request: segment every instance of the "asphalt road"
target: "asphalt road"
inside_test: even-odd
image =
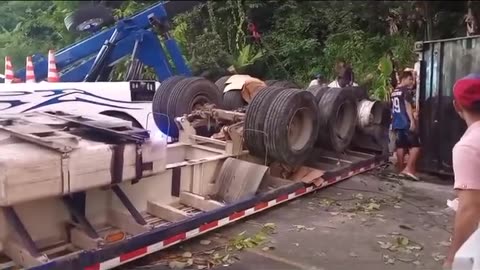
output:
[[[124,269],[153,269],[157,270],[170,269],[213,269],[240,270],[256,269],[275,270],[333,270],[365,269],[374,270],[439,269],[447,248],[451,230],[452,212],[446,208],[446,200],[455,197],[450,185],[434,183],[414,182],[391,179],[377,172],[355,176],[336,185],[298,199],[201,237],[127,265],[120,267]],[[262,242],[241,250],[233,248],[229,252],[228,247],[244,245],[248,238],[253,239],[260,235],[265,236]],[[268,228],[274,227],[273,233],[261,234],[266,223]],[[207,260],[216,263],[207,268]]]

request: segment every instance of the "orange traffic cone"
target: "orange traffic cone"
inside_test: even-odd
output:
[[[8,56],[5,56],[5,76],[4,83],[13,83],[14,77],[13,66],[11,60],[12,59]]]
[[[25,78],[26,83],[35,83],[36,81],[34,72],[34,68],[31,56],[27,56],[26,61],[26,80]]]
[[[55,55],[53,50],[49,50],[48,57],[48,82],[59,82],[60,80],[58,72],[56,66]]]

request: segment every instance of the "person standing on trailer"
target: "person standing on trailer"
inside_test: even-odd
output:
[[[480,74],[472,74],[457,81],[454,86],[453,93],[454,98],[453,105],[456,111],[459,115],[467,124],[467,129],[464,134],[454,147],[452,151],[452,156],[454,176],[454,188],[457,192],[458,200],[458,206],[456,211],[452,241],[444,266],[447,268],[451,267],[455,255],[459,249],[475,231],[479,228],[480,218]]]
[[[416,165],[420,152],[420,143],[415,120],[413,116],[413,99],[411,93],[411,89],[414,83],[414,80],[412,72],[403,72],[400,76],[400,82],[396,89],[391,93],[392,115],[392,129],[395,135],[395,144],[397,160],[397,168],[401,175],[413,180],[419,180],[416,174]],[[408,150],[409,157],[405,167],[405,155]]]

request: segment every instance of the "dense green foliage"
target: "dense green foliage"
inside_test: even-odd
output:
[[[174,18],[172,33],[179,43],[188,62],[196,74],[208,70],[220,73],[232,65],[239,72],[247,72],[262,78],[290,79],[305,85],[315,73],[321,73],[332,79],[334,75],[333,67],[336,60],[343,59],[352,64],[357,82],[369,85],[379,97],[387,79],[378,66],[385,66],[386,54],[391,51],[396,68],[411,66],[414,60],[413,47],[414,40],[455,37],[465,35],[464,16],[468,8],[465,1],[297,1],[227,0],[223,1],[209,1],[188,12],[178,15]],[[15,68],[24,66],[25,56],[38,52],[45,54],[51,48],[59,49],[83,37],[66,32],[63,21],[64,17],[78,6],[78,1],[1,1],[0,6],[0,53],[13,57]],[[128,16],[147,4],[126,0],[120,9],[115,10],[116,17]],[[249,21],[254,22],[262,35],[261,45],[252,42],[247,26]],[[125,68],[120,68],[117,75],[121,75]],[[0,63],[3,66],[3,56]]]

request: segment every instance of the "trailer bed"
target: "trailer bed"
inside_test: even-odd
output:
[[[241,146],[241,140],[223,141],[199,136],[194,133],[189,133],[192,129],[189,122],[179,120],[184,125],[180,141],[166,146],[163,150],[166,159],[157,170],[156,174],[129,181],[113,181],[106,185],[59,197],[48,197],[3,207],[4,217],[0,222],[7,234],[0,240],[0,270],[15,265],[30,269],[111,269],[258,213],[377,167],[385,161],[386,157],[373,150],[348,150],[340,154],[319,149],[315,149],[303,166],[286,168],[281,164],[264,164],[265,160],[251,156]],[[105,127],[88,125],[84,128],[105,132],[114,138],[125,135]],[[116,140],[105,140],[106,144],[116,147],[123,144]],[[145,168],[144,160],[140,157],[137,162],[136,168]],[[111,164],[113,176],[116,164]],[[223,179],[228,188],[222,188]]]
[[[97,250],[83,251],[73,256],[68,256],[31,269],[83,269],[87,270],[110,269],[135,260],[211,231],[258,213],[277,206],[289,201],[339,182],[353,176],[375,168],[384,162],[384,157],[377,155],[363,153],[371,156],[362,160],[357,160],[336,170],[327,170],[324,176],[325,181],[319,186],[313,184],[295,183],[260,194],[248,199],[207,212],[199,211],[192,211],[192,216],[179,222],[165,222],[155,229],[144,234],[136,236],[117,244]],[[320,159],[334,159],[339,158],[334,156],[319,156]]]

